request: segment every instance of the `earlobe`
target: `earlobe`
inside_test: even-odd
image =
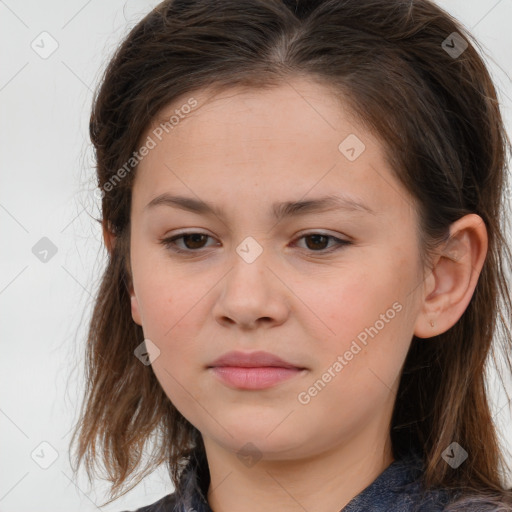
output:
[[[139,308],[138,301],[132,288],[130,291],[131,303],[131,311],[134,322],[140,326],[142,326],[142,321]]]
[[[487,231],[483,219],[475,214],[470,214],[463,217],[451,225],[450,237],[441,249],[441,253],[437,255],[431,272],[425,281],[423,303],[415,325],[414,335],[420,338],[429,338],[447,331],[460,319],[467,307],[473,295],[487,253],[488,245]]]
[[[116,240],[117,240],[111,229],[110,223],[104,220],[102,222],[103,237],[106,248],[111,256],[115,246]],[[142,327],[142,322],[137,299],[134,290],[133,285],[131,284],[128,291],[129,291],[131,303],[131,310],[133,321]]]

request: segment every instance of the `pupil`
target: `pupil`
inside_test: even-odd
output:
[[[318,241],[319,238],[323,238],[324,240],[324,242],[327,238],[327,236],[323,235],[309,235],[309,236],[305,238],[315,239],[314,240]],[[312,247],[309,247],[309,244],[307,244],[309,249],[310,248]],[[321,249],[326,247],[320,247]],[[317,249],[319,248],[317,247],[316,247]],[[316,241],[315,243],[317,243]]]
[[[207,236],[206,235],[195,233],[197,234],[185,235],[184,240],[185,244],[189,249],[192,248],[199,248],[195,246],[191,247],[189,247],[189,243],[186,241],[188,241],[192,238],[193,240],[193,245],[194,243],[194,242],[198,242],[197,238],[203,237]],[[199,243],[200,245],[200,240]]]

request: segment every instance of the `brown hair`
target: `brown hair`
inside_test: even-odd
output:
[[[165,394],[151,369],[133,355],[143,338],[142,328],[132,321],[128,288],[130,282],[129,245],[131,189],[136,165],[127,170],[126,165],[140,145],[141,137],[165,106],[206,88],[225,89],[236,86],[269,87],[301,75],[329,86],[351,107],[362,123],[382,140],[390,165],[415,200],[421,218],[421,248],[426,266],[434,250],[448,238],[450,224],[470,212],[483,218],[488,232],[488,253],[472,299],[458,322],[449,330],[427,341],[414,337],[402,373],[391,425],[392,450],[396,460],[416,449],[425,459],[424,483],[427,487],[458,488],[463,496],[478,495],[499,507],[512,503],[512,493],[500,480],[500,471],[510,470],[502,457],[485,386],[485,364],[501,345],[507,361],[506,371],[511,370],[512,334],[506,320],[512,318],[512,301],[505,277],[505,264],[512,261],[505,237],[507,152],[510,147],[501,116],[496,91],[485,64],[475,48],[478,44],[462,25],[429,0],[224,0],[214,3],[204,0],[163,1],[131,30],[110,61],[94,98],[89,132],[96,154],[98,184],[102,192],[102,224],[115,235],[91,319],[86,348],[86,395],[71,443],[76,445],[77,468],[85,458],[89,479],[101,456],[112,486],[110,497],[126,493],[159,464],[166,463],[177,490],[182,468],[195,446],[204,451],[200,434],[178,411]],[[455,440],[470,453],[468,460],[454,471],[440,455]],[[469,46],[457,56],[451,50],[465,40]],[[144,467],[139,470],[148,446],[153,448]],[[469,501],[462,501],[448,510],[460,510]]]

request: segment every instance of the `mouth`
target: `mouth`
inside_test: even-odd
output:
[[[208,368],[221,382],[229,387],[237,389],[254,390],[270,388],[280,383],[303,374],[308,371],[304,368],[271,366],[261,367],[216,366]]]
[[[224,384],[235,389],[241,389],[252,390],[269,388],[289,379],[306,373],[307,369],[294,363],[287,361],[272,353],[261,351],[249,352],[233,351],[223,355],[208,366],[207,369],[212,373]]]

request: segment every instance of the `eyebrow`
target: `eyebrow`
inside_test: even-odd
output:
[[[302,201],[286,201],[272,204],[272,215],[276,220],[280,220],[284,218],[298,216],[315,213],[320,213],[341,210],[366,213],[376,215],[376,212],[359,200],[354,199],[345,195],[340,196],[331,195],[323,197]],[[171,195],[167,193],[163,193],[153,199],[145,206],[145,210],[164,205],[172,207],[176,207],[193,213],[214,215],[220,218],[224,217],[222,210],[216,206],[210,203],[190,197]]]

